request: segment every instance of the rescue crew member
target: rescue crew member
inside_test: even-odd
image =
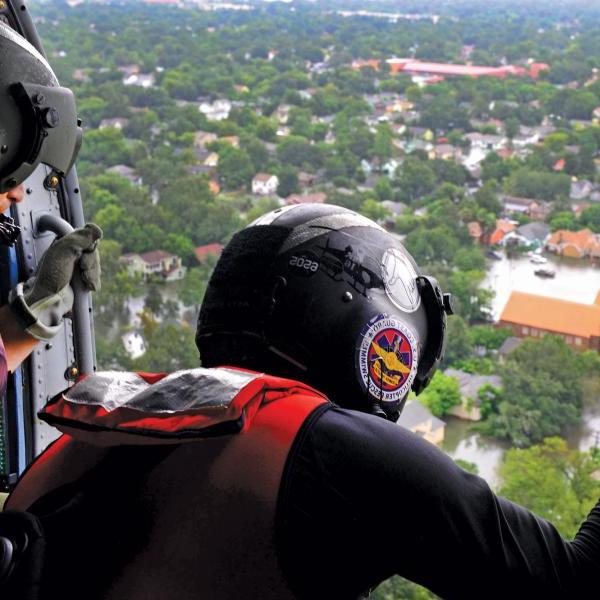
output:
[[[60,87],[44,58],[29,44],[0,20],[0,56],[3,60],[0,72],[0,244],[13,246],[21,230],[6,213],[25,198],[23,182],[42,162],[51,167],[60,177],[69,170],[80,144],[81,132],[74,114],[74,100],[70,91]],[[41,259],[34,276],[11,291],[8,304],[0,308],[0,393],[4,393],[8,375],[26,358],[41,340],[50,340],[62,327],[62,319],[72,308],[73,294],[69,284],[75,272],[79,272],[85,289],[98,290],[100,283],[100,267],[97,244],[103,232],[95,225],[89,224],[54,242]],[[39,522],[31,515],[13,511],[0,514],[0,598],[10,597],[9,578],[20,581],[19,591],[15,598],[35,597],[33,586],[41,567],[43,546]],[[20,569],[14,569],[17,561]]]
[[[494,493],[483,479],[462,470],[440,450],[395,423],[410,389],[420,392],[428,383],[441,358],[450,299],[433,278],[423,275],[402,245],[375,223],[347,209],[328,205],[299,205],[271,212],[234,236],[215,267],[201,308],[196,339],[204,367],[170,374],[97,373],[52,400],[39,416],[65,432],[28,470],[8,500],[8,506],[35,513],[43,525],[47,547],[40,599],[173,600],[251,598],[349,599],[361,597],[394,573],[426,586],[443,599],[570,598],[586,596],[597,587],[597,566],[600,562],[600,508],[596,505],[573,541],[563,540],[552,524]]]

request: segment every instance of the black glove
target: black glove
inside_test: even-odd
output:
[[[34,600],[39,597],[44,557],[45,543],[41,524],[37,518],[29,513],[9,510],[0,513],[0,598],[5,599]]]
[[[10,293],[9,300],[11,308],[23,327],[32,337],[43,340],[51,339],[61,328],[63,316],[73,308],[73,293],[69,284],[77,267],[84,285],[88,290],[95,291],[100,288],[100,262],[97,245],[102,236],[102,231],[96,224],[87,224],[84,228],[78,229],[63,237],[54,241],[42,258],[34,275],[27,282],[18,284]]]

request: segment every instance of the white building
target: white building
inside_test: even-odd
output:
[[[158,279],[165,281],[173,281],[181,279],[185,276],[186,269],[182,264],[181,258],[168,252],[161,250],[156,250],[140,254],[131,253],[123,255],[120,260],[126,265],[130,273],[141,276],[145,280],[149,278]]]
[[[265,173],[257,173],[252,180],[252,193],[256,195],[270,195],[275,193],[279,184],[278,176]]]
[[[218,99],[211,103],[209,102],[202,102],[199,106],[199,111],[206,115],[206,116],[209,121],[219,121],[227,119],[231,111],[232,105],[230,101],[225,99]]]

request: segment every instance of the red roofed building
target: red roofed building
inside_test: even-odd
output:
[[[224,247],[222,243],[212,243],[206,245],[200,246],[195,248],[195,254],[197,259],[199,263],[204,263],[208,257],[213,256],[218,257],[221,253]]]
[[[576,349],[585,350],[592,349],[600,352],[600,292],[596,298],[594,304],[588,305],[542,296],[513,291],[500,317],[499,324],[510,329],[515,337],[540,337],[549,333],[559,335],[571,346]]]
[[[496,228],[490,236],[488,244],[492,245],[496,245],[501,243],[505,235],[510,232],[516,230],[516,225],[510,221],[506,219],[498,219],[496,222]]]
[[[391,74],[395,74],[401,72],[416,75],[428,75],[433,77],[456,76],[467,76],[472,77],[491,76],[503,78],[509,75],[516,75],[521,76],[531,74],[526,69],[511,65],[496,67],[452,64],[428,62],[422,62],[418,60],[410,59],[390,59],[386,61],[389,65]]]
[[[593,233],[589,228],[574,232],[567,230],[558,230],[552,234],[546,243],[546,248],[550,251],[560,255],[575,258],[581,258],[585,257],[596,258],[600,258],[600,235]]]
[[[553,170],[557,172],[563,171],[566,163],[564,158],[560,158],[562,159],[557,160],[553,166]]]
[[[545,63],[532,63],[529,68],[529,74],[532,78],[537,79],[539,76],[540,72],[551,69],[549,65]]]
[[[380,67],[380,61],[375,59],[363,60],[357,59],[352,62],[351,69],[358,71],[364,68],[369,67],[375,70],[375,71],[379,71]]]

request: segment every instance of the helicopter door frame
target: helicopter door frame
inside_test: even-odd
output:
[[[59,436],[59,432],[39,420],[36,415],[47,401],[70,385],[79,376],[93,373],[96,369],[93,318],[90,294],[74,282],[75,297],[72,318],[66,318],[63,330],[50,342],[40,342],[29,358],[9,377],[6,394],[1,399],[2,430],[0,434],[0,491],[9,491],[25,468],[50,443]],[[61,236],[85,224],[79,183],[75,166],[58,185],[52,186],[51,170],[44,165],[40,165],[24,183],[26,192],[24,201],[12,207],[11,215],[21,227],[21,235],[15,247],[0,250],[0,301],[5,304],[9,289],[33,274],[41,257],[57,235]],[[22,1],[0,0],[0,19],[29,41],[42,55],[46,56],[40,39],[26,4]]]

